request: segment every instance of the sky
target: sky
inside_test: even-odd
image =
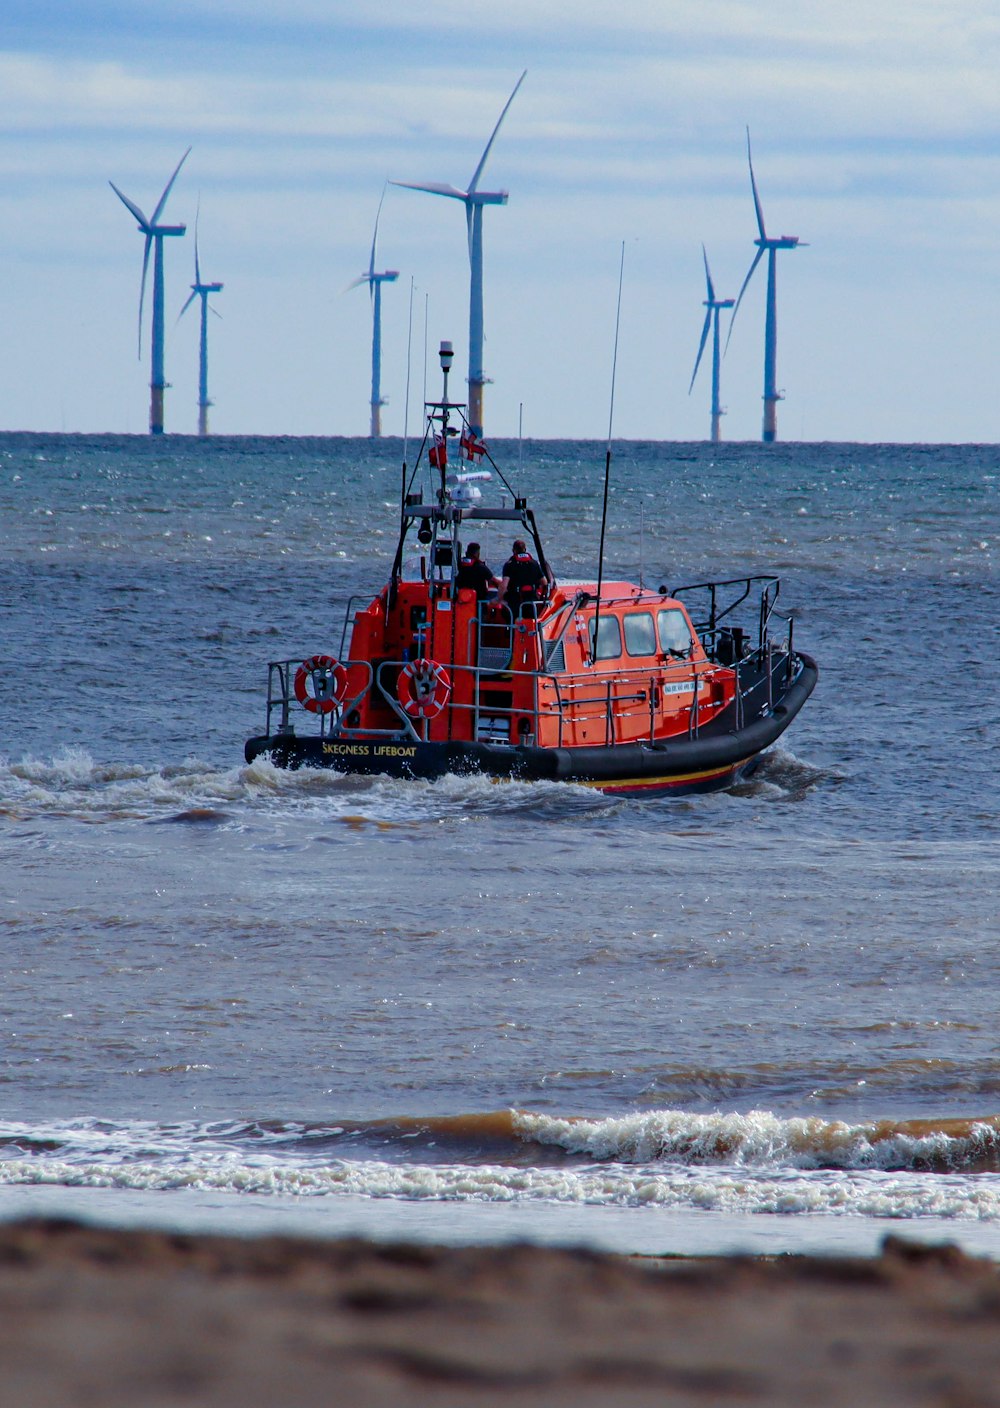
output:
[[[709,436],[710,369],[707,356],[688,394],[704,313],[703,242],[719,297],[736,296],[753,256],[756,227],[745,153],[748,127],[768,234],[796,234],[805,244],[778,257],[778,432],[780,440],[1000,442],[997,331],[1000,313],[1000,13],[994,0],[769,0],[462,0],[440,0],[427,11],[408,0],[157,0],[5,0],[0,39],[0,430],[143,433],[148,425],[149,311],[137,359],[137,319],[143,240],[109,180],[149,213],[186,147],[192,148],[163,215],[189,232],[166,243],[167,431],[190,434],[197,428],[197,308],[175,321],[193,281],[196,213],[202,277],[223,282],[210,328],[211,429],[219,434],[366,435],[369,426],[371,306],[366,288],[347,288],[367,267],[375,218],[387,179],[466,186],[518,75],[528,73],[492,149],[481,188],[509,190],[509,204],[485,210],[485,435],[605,440],[609,429],[619,265],[624,264],[612,427],[615,439],[693,441]],[[435,348],[446,337],[456,346],[453,394],[467,372],[469,270],[464,214],[460,203],[389,186],[381,211],[377,264],[400,271],[383,293],[383,431],[418,431],[428,347],[428,394],[438,394]],[[753,441],[761,437],[765,269],[760,266],[743,300],[722,369],[723,438]]]

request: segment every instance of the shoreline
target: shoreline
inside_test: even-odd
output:
[[[106,1408],[195,1403],[213,1408],[341,1402],[360,1408],[403,1404],[563,1405],[760,1403],[774,1405],[1000,1403],[1000,1268],[949,1245],[927,1246],[888,1236],[876,1258],[797,1255],[699,1257],[630,1255],[519,1244],[460,1246],[122,1230],[61,1219],[32,1219],[0,1225],[0,1358],[7,1401],[42,1405],[98,1401]]]

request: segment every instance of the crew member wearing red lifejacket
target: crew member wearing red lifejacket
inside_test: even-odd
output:
[[[501,583],[488,566],[480,557],[480,544],[471,541],[467,546],[465,555],[461,558],[456,577],[456,584],[459,589],[468,588],[475,590],[479,601],[487,600],[491,590],[501,588]]]
[[[512,555],[504,565],[503,576],[499,589],[499,599],[505,602],[515,620],[521,617],[535,617],[538,613],[538,606],[548,597],[549,581],[544,570],[531,556],[523,539],[518,539],[513,542]]]

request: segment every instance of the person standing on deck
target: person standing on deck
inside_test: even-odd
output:
[[[456,578],[456,584],[459,589],[468,588],[475,590],[480,603],[487,599],[491,590],[501,588],[501,582],[480,558],[480,544],[471,541],[467,546],[466,553],[461,559]]]
[[[524,617],[536,617],[539,606],[548,594],[550,583],[545,571],[532,557],[528,551],[524,539],[515,539],[512,548],[512,557],[504,564],[502,581],[499,588],[498,599],[506,603],[514,620]]]

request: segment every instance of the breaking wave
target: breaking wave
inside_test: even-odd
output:
[[[344,1195],[405,1200],[527,1202],[772,1214],[816,1213],[894,1218],[949,1218],[1000,1221],[1000,1120],[886,1121],[854,1125],[803,1119],[781,1119],[767,1112],[697,1116],[674,1111],[592,1120],[509,1111],[483,1115],[316,1124],[246,1121],[227,1125],[121,1125],[93,1120],[46,1126],[0,1124],[0,1184],[173,1191],[182,1189],[304,1198]]]
[[[1000,1171],[1000,1115],[984,1119],[914,1120],[884,1120],[854,1124],[811,1118],[783,1118],[766,1111],[704,1115],[673,1111],[662,1111],[595,1120],[522,1113],[514,1117],[514,1129],[524,1137],[596,1160],[646,1164],[667,1161],[694,1166],[725,1164],[747,1169],[910,1170],[926,1172]]]

